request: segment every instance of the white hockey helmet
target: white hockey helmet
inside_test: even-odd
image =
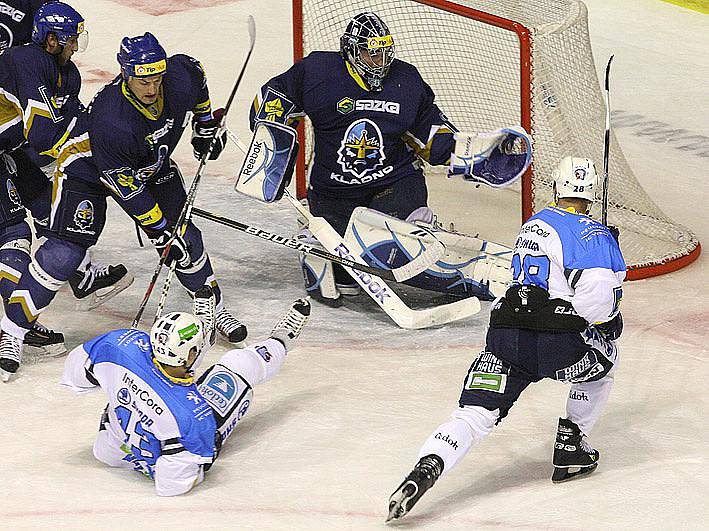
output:
[[[599,187],[599,179],[593,161],[587,158],[575,157],[567,156],[561,160],[558,167],[554,170],[553,175],[555,187],[555,199],[568,198],[577,198],[586,200],[591,202],[595,201],[597,191]]]
[[[150,333],[150,340],[154,357],[161,364],[174,367],[185,366],[189,369],[196,366],[205,346],[205,326],[201,319],[189,313],[177,312],[171,312],[159,318],[152,327]],[[193,362],[188,365],[191,350],[196,348],[196,356]]]

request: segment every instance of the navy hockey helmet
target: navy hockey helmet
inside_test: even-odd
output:
[[[35,13],[32,32],[32,41],[37,44],[43,45],[46,41],[48,35],[52,33],[56,35],[57,40],[60,45],[65,46],[70,38],[77,37],[78,51],[84,51],[88,44],[88,33],[84,28],[85,21],[83,17],[73,8],[67,4],[59,1],[54,1],[42,5]]]
[[[341,53],[343,57],[364,80],[372,91],[380,91],[382,87],[382,82],[388,73],[393,62],[395,54],[394,40],[387,26],[377,14],[370,12],[365,12],[357,15],[349,22],[344,33],[341,38],[340,43]]]
[[[117,58],[124,79],[131,77],[147,77],[165,73],[167,68],[166,60],[167,56],[164,49],[153,34],[147,32],[143,35],[134,37],[124,37],[121,42]]]

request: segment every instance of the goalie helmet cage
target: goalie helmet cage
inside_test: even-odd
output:
[[[521,208],[523,220],[545,206],[551,197],[551,174],[559,160],[567,155],[590,157],[602,167],[605,109],[591,51],[585,3],[574,0],[374,0],[293,0],[294,58],[298,60],[314,50],[339,50],[339,39],[349,19],[361,11],[375,11],[388,25],[395,39],[397,58],[414,64],[434,90],[437,104],[460,130],[487,131],[518,123],[531,133],[534,146],[533,165],[521,181]],[[622,249],[628,265],[628,279],[634,280],[663,274],[686,266],[699,256],[700,246],[693,232],[669,219],[643,190],[626,161],[613,134],[611,133],[609,223],[620,228]],[[297,165],[297,197],[305,196],[307,163],[312,153],[312,131],[306,119],[304,146]],[[599,201],[594,207],[594,218],[601,219]]]

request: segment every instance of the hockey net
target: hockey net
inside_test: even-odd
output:
[[[519,123],[532,134],[534,148],[533,165],[523,179],[516,198],[523,220],[547,205],[551,197],[551,174],[559,160],[568,155],[590,157],[602,170],[605,107],[592,56],[585,4],[572,0],[421,0],[293,0],[294,53],[296,60],[315,50],[338,50],[340,37],[349,19],[361,11],[375,11],[388,25],[395,39],[397,57],[415,65],[435,92],[437,104],[460,130],[487,131]],[[636,279],[654,276],[681,268],[698,257],[701,246],[692,232],[668,218],[642,188],[628,164],[615,138],[612,134],[609,168],[611,183],[609,190],[609,223],[620,228],[622,250],[628,266],[628,279]],[[299,196],[305,193],[308,158],[312,152],[312,131],[306,120],[305,148],[298,166],[297,183]],[[593,217],[600,220],[600,206],[599,202],[594,207]]]

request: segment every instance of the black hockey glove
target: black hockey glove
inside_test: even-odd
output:
[[[227,134],[225,130],[218,134],[217,133],[220,121],[225,109],[221,108],[213,111],[213,119],[206,121],[200,121],[194,116],[192,120],[192,132],[191,143],[193,147],[193,153],[196,159],[200,161],[208,151],[213,138],[216,134],[217,136],[214,146],[208,160],[216,160],[224,148],[227,142]]]
[[[178,234],[172,242],[168,256],[168,263],[174,260],[181,269],[186,269],[193,263],[189,253],[189,247],[186,241]],[[161,230],[154,230],[146,229],[149,239],[160,253],[163,252],[170,238],[172,230],[168,225]]]
[[[609,321],[595,325],[596,329],[609,341],[614,341],[618,339],[621,335],[623,330],[623,320],[622,316],[620,312],[613,318]]]

